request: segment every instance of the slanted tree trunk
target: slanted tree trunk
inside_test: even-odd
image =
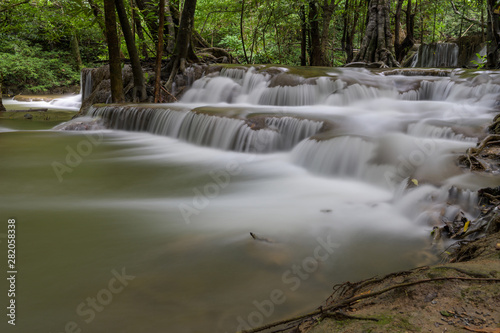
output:
[[[134,82],[133,93],[133,101],[136,102],[141,101],[145,101],[147,98],[146,88],[144,80],[144,76],[141,64],[135,43],[135,39],[128,19],[123,0],[114,0],[116,8],[122,29],[132,66],[133,78]]]
[[[160,87],[161,75],[161,66],[163,51],[163,37],[165,10],[165,0],[159,0],[159,24],[158,39],[156,59],[155,72],[155,97],[154,102],[157,103],[160,101],[160,97],[161,91],[160,93],[161,85]]]
[[[120,50],[116,26],[116,20],[114,0],[104,0],[105,20],[106,33],[108,46],[109,62],[110,69],[111,91],[112,103],[119,103],[124,102],[123,84],[121,67]]]
[[[488,19],[487,23],[488,27],[487,36],[488,43],[487,50],[487,60],[489,68],[497,68],[499,64],[499,54],[500,40],[500,36],[499,15],[495,13],[495,0],[488,0],[487,3],[488,15]]]
[[[388,0],[371,0],[369,7],[369,16],[368,23],[365,34],[362,41],[361,47],[354,60],[355,61],[370,63],[371,62],[380,62],[389,67],[399,67],[399,64],[394,57],[394,50],[392,42],[392,36],[390,24],[389,9],[389,5]]]
[[[185,72],[186,64],[189,55],[191,60],[197,61],[198,60],[192,49],[191,40],[191,35],[194,24],[194,17],[197,0],[186,0],[184,4],[175,46],[173,64],[171,73],[166,85],[168,90],[171,90],[173,81],[179,69],[180,69],[183,74]]]

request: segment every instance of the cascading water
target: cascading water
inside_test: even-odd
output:
[[[264,119],[264,128],[254,129],[255,123],[252,117],[247,121],[240,119],[190,112],[185,110],[154,107],[148,108],[143,106],[137,107],[123,107],[105,106],[107,107],[91,108],[88,116],[102,118],[110,128],[134,131],[143,131],[176,138],[198,145],[242,152],[255,152],[259,153],[290,149],[297,143],[305,138],[320,132],[324,122],[290,117],[272,117]]]
[[[51,131],[17,131],[6,122],[0,123],[2,158],[0,172],[4,176],[0,196],[1,211],[16,217],[22,227],[23,271],[23,290],[18,299],[30,321],[19,321],[21,331],[62,331],[71,320],[94,333],[147,331],[200,332],[237,332],[317,308],[334,285],[436,262],[435,253],[429,252],[431,228],[445,221],[478,216],[478,188],[500,185],[498,178],[462,171],[455,161],[482,136],[497,111],[500,79],[495,71],[463,77],[460,70],[421,70],[307,69],[268,67],[251,68],[231,67],[196,80],[178,104],[98,105],[89,110],[93,125],[102,121],[109,130],[99,130],[98,126],[62,125]],[[118,287],[117,276],[129,278],[112,301],[90,324],[85,321],[93,309],[87,298],[106,300],[108,286]],[[87,97],[92,81],[88,77],[81,94]],[[63,128],[93,128],[89,131],[58,131]],[[43,305],[32,300],[32,294],[44,300]],[[278,292],[283,302],[270,302]]]
[[[93,108],[88,115],[103,118],[111,128],[149,132],[181,139],[194,144],[228,150],[259,153],[293,149],[291,161],[318,174],[358,178],[364,181],[392,188],[406,177],[418,175],[430,180],[437,178],[432,175],[433,167],[441,161],[449,161],[457,149],[464,150],[477,141],[472,133],[464,134],[467,124],[491,118],[490,111],[496,104],[496,97],[500,92],[500,79],[493,75],[479,75],[471,80],[461,78],[459,71],[449,72],[448,76],[430,76],[428,71],[418,76],[418,70],[412,70],[408,77],[404,71],[374,74],[364,70],[338,70],[319,77],[304,79],[286,69],[272,75],[265,71],[260,72],[255,69],[228,68],[221,71],[220,75],[207,76],[195,82],[176,108],[158,106],[151,108],[140,106],[121,107],[115,106]],[[414,157],[406,152],[412,149],[427,156],[416,162],[406,162],[409,166],[401,167],[401,159]],[[191,103],[216,105],[215,110],[203,111],[203,107],[191,111]],[[432,152],[423,149],[430,138],[435,148]],[[397,137],[399,144],[389,141]],[[321,139],[313,138],[320,133]]]
[[[457,67],[458,62],[459,48],[457,44],[453,43],[434,43],[432,44],[424,44],[420,46],[418,51],[412,64],[412,67]]]

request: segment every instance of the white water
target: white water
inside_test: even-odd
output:
[[[217,77],[206,77],[194,83],[180,104],[111,106],[92,109],[89,115],[101,117],[111,131],[2,131],[0,173],[6,176],[0,189],[0,213],[16,217],[22,226],[23,294],[18,298],[27,319],[19,322],[23,331],[62,331],[68,321],[75,321],[83,331],[102,332],[232,332],[316,309],[330,293],[332,285],[435,262],[438,258],[428,251],[431,228],[443,218],[452,219],[461,209],[469,219],[477,215],[477,188],[500,185],[500,180],[467,173],[456,166],[456,157],[475,144],[474,140],[491,120],[499,91],[497,75],[493,73],[466,80],[453,71],[450,77],[386,75],[360,70],[334,70],[318,79],[280,78],[294,86],[279,86],[276,76],[231,68]],[[78,305],[108,286],[113,270],[123,268],[136,278],[87,324],[75,311]],[[274,290],[282,291],[286,299],[268,312],[259,310]],[[330,240],[335,246],[324,260],[314,259],[318,246]],[[71,167],[59,181],[52,165],[55,161]],[[275,244],[252,240],[250,232],[275,240]],[[8,129],[8,123],[0,123],[0,130]],[[408,187],[413,178],[420,185]],[[70,154],[80,152],[81,161]]]
[[[457,67],[459,51],[458,45],[454,43],[437,43],[435,44],[425,44],[421,45],[412,63],[412,67]]]

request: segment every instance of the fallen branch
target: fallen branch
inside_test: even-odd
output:
[[[328,307],[317,310],[309,313],[292,318],[279,321],[256,328],[255,329],[242,331],[241,333],[251,333],[260,332],[267,329],[304,319],[320,315],[325,312],[331,311],[345,307],[353,303],[363,299],[373,297],[385,293],[394,289],[407,287],[423,283],[450,280],[456,280],[480,282],[500,282],[500,279],[496,278],[476,278],[454,277],[444,277],[440,278],[432,278],[426,279],[405,283],[394,285],[372,293],[355,296],[338,302]]]
[[[160,85],[161,89],[170,96],[176,101],[179,101],[174,97],[176,96],[174,96],[169,92],[164,87]]]

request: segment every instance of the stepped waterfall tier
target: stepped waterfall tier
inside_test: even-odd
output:
[[[18,320],[23,332],[197,332],[239,332],[316,309],[331,293],[332,285],[436,263],[454,240],[430,236],[434,230],[479,218],[484,210],[479,189],[500,186],[500,178],[460,167],[458,158],[491,134],[489,127],[499,109],[500,73],[493,71],[468,71],[460,69],[374,69],[265,66],[213,65],[191,83],[177,103],[137,104],[89,104],[90,96],[108,99],[97,71],[83,70],[81,95],[53,103],[82,102],[86,114],[52,128],[36,128],[35,122],[0,121],[2,161],[1,213],[15,215],[23,254],[20,269],[19,313],[29,314],[31,320]]]

